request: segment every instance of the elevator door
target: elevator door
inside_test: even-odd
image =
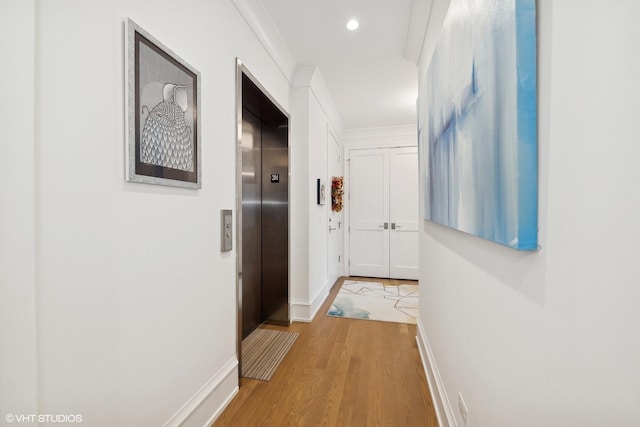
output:
[[[261,157],[262,139],[261,124],[259,119],[245,109],[243,113],[242,132],[242,248],[241,254],[242,258],[242,333],[243,339],[262,322],[262,312],[261,308],[262,294],[261,276],[262,266],[262,208],[262,183],[262,162]]]
[[[261,240],[262,254],[262,305],[262,321],[267,322],[288,325],[288,273],[289,243],[288,226],[289,222],[288,211],[288,126],[280,121],[273,122],[263,119],[262,124],[262,199],[261,207],[262,215],[262,236]]]
[[[288,118],[277,109],[246,76],[243,80],[243,92],[241,160],[242,167],[241,210],[241,248],[239,253],[241,266],[240,284],[241,289],[242,333],[243,339],[263,322],[289,325],[288,298],[289,221],[288,212]]]

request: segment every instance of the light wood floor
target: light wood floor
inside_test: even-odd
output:
[[[416,329],[414,325],[330,317],[326,313],[344,279],[339,279],[311,324],[294,322],[290,327],[268,326],[269,328],[299,332],[300,336],[270,381],[266,382],[242,378],[239,393],[217,420],[214,426],[248,427],[253,426],[314,426],[407,426],[436,427],[437,421],[416,344]],[[388,284],[412,283],[408,281],[357,278],[363,280],[381,281]]]

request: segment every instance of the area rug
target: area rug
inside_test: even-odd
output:
[[[256,379],[264,381],[269,381],[279,365],[282,361],[298,337],[299,333],[264,329],[259,327],[242,341],[242,377]]]
[[[327,314],[329,316],[413,324],[417,324],[418,308],[418,285],[405,284],[395,285],[387,285],[377,282],[355,281],[347,280],[343,284]]]

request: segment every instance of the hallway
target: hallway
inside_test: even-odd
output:
[[[416,326],[412,325],[329,317],[325,315],[345,278],[340,278],[333,287],[331,293],[311,323],[294,323],[288,328],[268,326],[272,328],[299,332],[300,336],[270,382],[242,378],[240,391],[218,419],[214,426],[378,426],[384,425],[401,426],[438,426],[416,343]],[[386,284],[401,283],[387,279]]]

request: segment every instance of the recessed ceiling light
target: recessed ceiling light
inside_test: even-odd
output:
[[[359,22],[355,19],[351,19],[347,22],[346,27],[346,28],[352,31],[356,30],[359,26]]]

